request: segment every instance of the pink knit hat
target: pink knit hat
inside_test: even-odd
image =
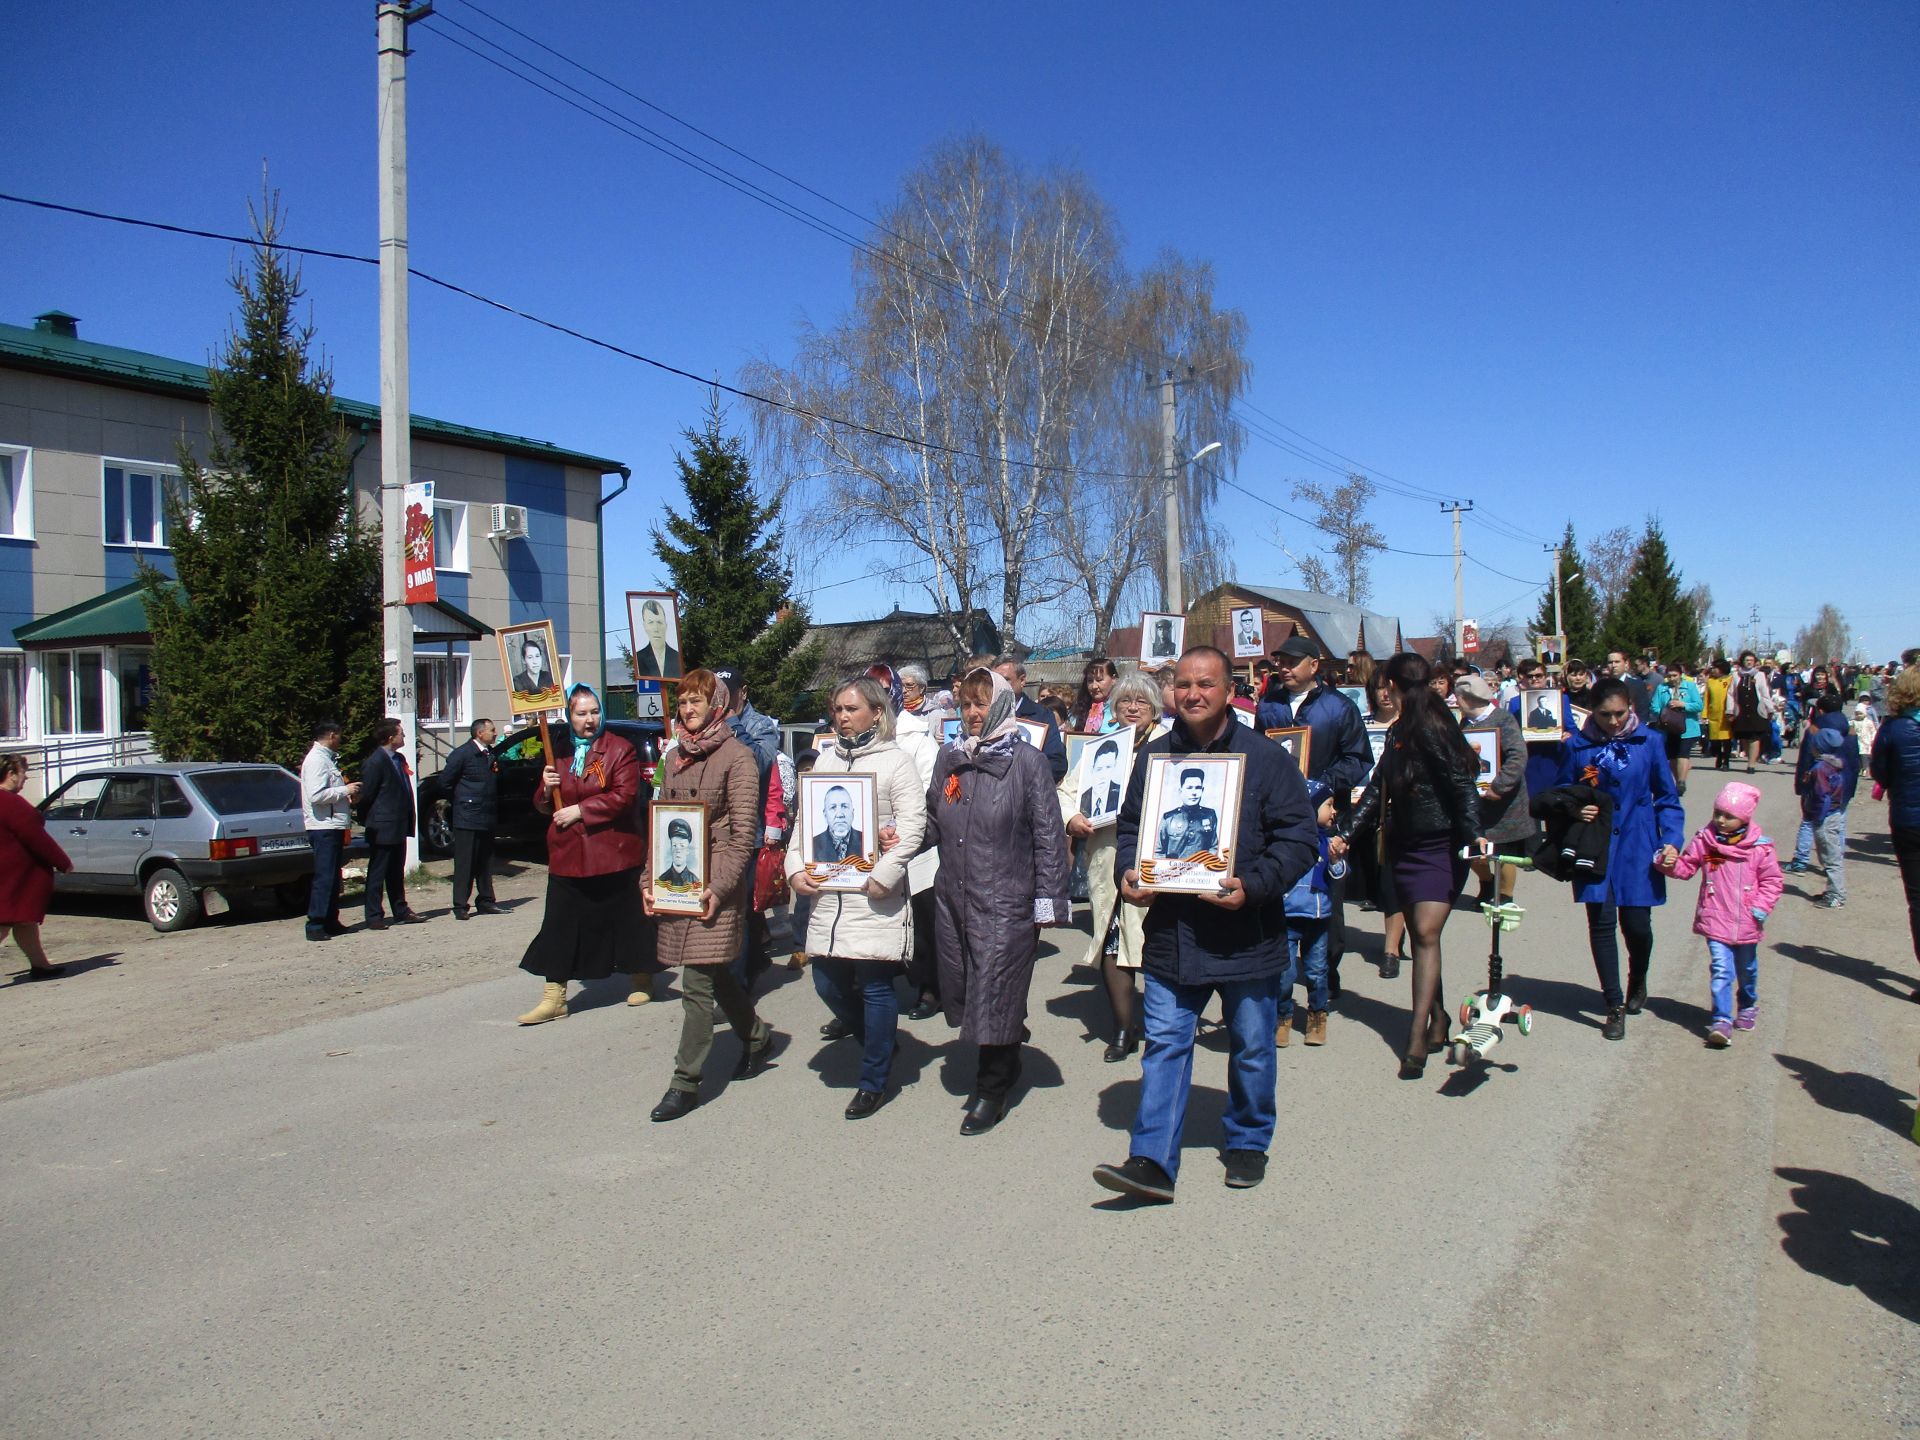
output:
[[[1751,820],[1761,799],[1761,792],[1754,786],[1739,782],[1730,782],[1724,786],[1715,799],[1714,808],[1737,818],[1744,822]]]

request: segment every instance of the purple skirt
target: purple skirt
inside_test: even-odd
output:
[[[1388,864],[1399,907],[1403,909],[1417,903],[1437,902],[1451,905],[1463,891],[1469,868],[1468,861],[1460,855],[1449,831],[1409,836],[1389,842]]]

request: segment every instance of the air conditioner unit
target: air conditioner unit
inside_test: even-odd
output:
[[[525,538],[527,534],[527,510],[524,506],[505,504],[493,504],[489,507],[490,515],[488,535],[490,539],[502,539]]]

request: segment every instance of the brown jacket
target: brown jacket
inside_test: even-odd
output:
[[[672,749],[660,761],[661,786],[657,798],[660,803],[700,803],[707,809],[709,837],[708,884],[719,898],[718,912],[710,923],[693,916],[658,916],[658,964],[708,966],[731,963],[743,947],[746,915],[752,896],[753,864],[762,834],[759,772],[751,751],[730,735],[712,751],[681,768]]]

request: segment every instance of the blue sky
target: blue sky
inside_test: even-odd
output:
[[[1028,163],[1081,166],[1115,209],[1138,262],[1167,245],[1216,265],[1218,299],[1249,315],[1255,406],[1411,488],[1475,500],[1466,531],[1468,566],[1468,614],[1532,613],[1541,549],[1486,525],[1481,515],[1551,540],[1570,517],[1582,536],[1658,514],[1687,581],[1706,580],[1735,636],[1752,606],[1784,642],[1823,600],[1838,604],[1876,657],[1920,641],[1920,599],[1906,555],[1876,542],[1909,516],[1916,476],[1919,7],[1904,3],[1346,5],[1068,4],[670,6],[481,0],[487,10],[863,213],[872,213],[933,142],[978,129]],[[800,319],[831,323],[847,304],[848,251],[481,64],[432,22],[415,30],[411,80],[412,243],[415,265],[703,374],[732,378],[751,355],[787,358]],[[9,8],[0,26],[13,62],[0,96],[0,190],[220,230],[242,230],[266,161],[297,243],[372,254],[376,238],[373,4],[105,3]],[[622,458],[636,482],[609,513],[609,590],[654,583],[646,528],[675,497],[670,454],[704,402],[699,388],[415,285],[412,329],[415,410]],[[0,319],[20,323],[55,305],[81,315],[85,337],[192,358],[212,350],[232,313],[229,247],[0,206]],[[312,259],[305,267],[313,314],[344,395],[377,397],[377,288],[372,270]],[[1451,604],[1451,561],[1388,557],[1375,566],[1376,601],[1417,633]],[[1278,516],[1228,494],[1241,579],[1297,584],[1271,538]],[[1385,494],[1375,514],[1395,546],[1444,551],[1448,525],[1435,503]],[[1286,504],[1289,483],[1329,473],[1254,438],[1236,478]],[[908,585],[823,589],[815,610],[836,619],[922,602]],[[489,30],[464,0],[441,0],[444,18]],[[803,584],[846,578],[822,562]]]

